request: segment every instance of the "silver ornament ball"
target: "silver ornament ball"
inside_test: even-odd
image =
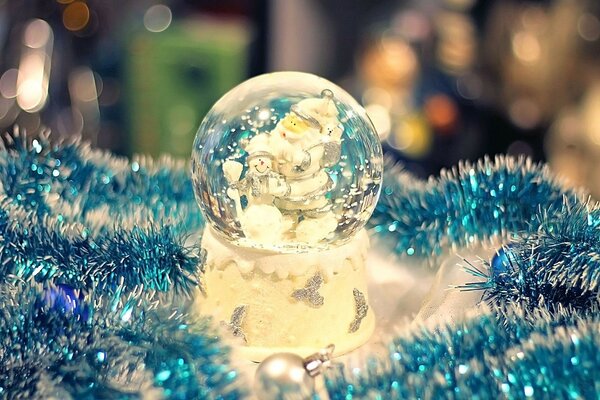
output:
[[[254,386],[256,397],[261,400],[304,400],[310,398],[314,391],[314,381],[305,368],[305,360],[301,357],[295,354],[289,353],[276,353],[263,360],[256,371]]]

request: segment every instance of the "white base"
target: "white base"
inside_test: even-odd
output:
[[[277,347],[241,346],[236,350],[240,356],[248,360],[255,362],[260,362],[272,354],[283,352],[297,354],[304,358],[318,352],[327,346],[322,344],[322,346],[304,347]],[[340,340],[336,343],[332,342],[335,346],[335,350],[333,353],[333,358],[338,357],[351,352],[364,344],[369,340],[375,329],[375,320],[374,313],[371,312],[363,319],[361,328],[353,337]]]
[[[196,307],[200,313],[211,315],[218,321],[229,324],[236,307],[245,306],[245,314],[238,326],[245,339],[246,345],[238,349],[242,355],[253,361],[259,361],[276,352],[282,351],[291,352],[307,356],[333,343],[336,347],[334,355],[340,355],[356,349],[368,340],[375,328],[375,319],[371,307],[355,332],[350,332],[349,328],[356,315],[355,289],[361,292],[368,304],[365,262],[368,245],[368,236],[364,230],[347,244],[338,248],[307,253],[286,254],[238,247],[221,239],[208,227],[204,233],[201,246],[208,252],[204,274],[201,278],[206,293],[197,295]],[[317,292],[323,297],[323,304],[319,306],[310,305],[307,301],[294,299],[292,292],[303,289],[308,281],[319,273],[324,279]]]

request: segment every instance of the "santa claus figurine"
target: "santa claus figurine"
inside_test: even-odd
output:
[[[283,214],[286,222],[295,233],[295,239],[301,242],[314,243],[324,239],[336,229],[338,221],[332,210],[332,203],[326,196],[333,186],[333,182],[325,169],[334,165],[339,160],[341,137],[343,128],[337,117],[338,113],[331,90],[324,90],[320,98],[306,99],[291,107],[290,111],[270,133],[270,147],[277,164],[276,169],[284,178],[290,190],[283,196],[276,196],[273,203]]]

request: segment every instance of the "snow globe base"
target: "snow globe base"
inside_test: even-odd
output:
[[[245,359],[255,362],[261,362],[266,358],[277,353],[293,353],[305,358],[320,351],[327,346],[299,347],[294,347],[250,346],[246,345],[238,348],[236,353]],[[348,353],[360,347],[368,341],[375,329],[375,319],[372,313],[363,320],[364,327],[354,335],[346,337],[337,341],[332,357],[338,357]]]
[[[368,302],[365,262],[369,244],[368,235],[364,229],[346,244],[335,248],[296,253],[286,253],[275,251],[240,247],[220,237],[211,227],[206,227],[201,244],[207,255],[202,278],[202,290],[197,297],[196,308],[201,314],[210,315],[225,326],[245,343],[239,353],[253,361],[259,361],[276,352],[285,351],[305,356],[316,352],[330,344],[334,344],[336,356],[355,350],[369,339],[375,328],[375,319]]]

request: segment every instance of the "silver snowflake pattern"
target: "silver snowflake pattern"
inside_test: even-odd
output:
[[[229,323],[221,322],[226,326],[227,326],[234,336],[243,338],[246,343],[247,341],[245,334],[243,331],[241,326],[245,317],[247,309],[247,305],[240,305],[234,309]]]
[[[205,298],[207,296],[205,283],[204,282],[204,277],[206,269],[206,257],[207,253],[205,249],[200,249],[199,259],[198,264],[198,271],[196,274],[198,286],[199,289]]]
[[[310,306],[316,308],[321,307],[324,303],[324,298],[317,292],[323,283],[323,279],[322,274],[318,273],[310,278],[307,282],[304,288],[300,289],[294,291],[291,296],[295,299],[306,303]]]
[[[354,287],[353,293],[355,304],[355,318],[351,323],[349,327],[349,333],[356,332],[360,327],[362,320],[366,317],[369,307],[366,302],[365,297],[362,292],[355,288]]]

